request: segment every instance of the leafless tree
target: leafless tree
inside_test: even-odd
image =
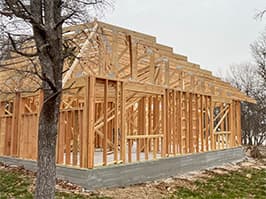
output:
[[[266,119],[265,113],[266,103],[266,96],[263,92],[263,82],[261,77],[258,72],[258,68],[255,64],[247,63],[246,64],[242,64],[231,67],[227,76],[226,80],[246,94],[256,99],[257,103],[255,104],[244,102],[241,103],[241,109],[242,113],[241,117],[242,125],[241,123],[242,129],[242,140],[243,144],[247,145],[259,145],[263,144],[266,138],[266,127],[265,123]]]
[[[258,91],[257,89],[256,98],[258,107],[260,107],[258,113],[261,117],[261,128],[260,130],[261,136],[259,140],[257,140],[259,145],[265,142],[266,138],[266,32],[264,32],[256,41],[251,44],[251,48],[253,57],[255,61],[257,68],[257,72],[260,78],[258,79],[260,80],[258,84],[260,85]]]
[[[28,61],[32,63],[29,67],[19,69],[6,67],[5,65],[1,65],[2,70],[11,70],[28,75],[34,79],[41,80],[41,88],[43,89],[44,101],[40,114],[38,138],[38,166],[35,195],[35,198],[54,198],[55,190],[56,171],[55,156],[59,111],[61,98],[63,65],[64,61],[69,54],[68,46],[64,45],[63,28],[64,24],[74,24],[88,21],[97,14],[102,15],[105,8],[110,7],[113,2],[109,0],[0,0],[0,32],[1,30],[0,39],[1,59],[4,59],[11,55],[6,50],[12,48],[13,52],[11,53],[25,57]],[[31,50],[27,50],[30,44]]]
[[[262,33],[264,34],[261,34],[258,40],[257,40],[252,44],[251,45],[252,54],[255,60],[256,64],[258,68],[258,72],[262,79],[263,79],[265,85],[266,83],[266,33]]]
[[[254,18],[257,19],[261,20],[264,16],[266,13],[266,9],[261,9],[263,10],[258,10],[255,14]]]

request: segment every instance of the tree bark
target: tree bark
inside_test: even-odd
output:
[[[54,37],[52,37],[47,41],[49,47],[40,54],[39,58],[41,63],[43,75],[47,78],[47,81],[43,81],[44,102],[41,111],[39,121],[38,144],[38,166],[35,196],[36,199],[53,198],[55,193],[56,173],[56,148],[58,125],[58,120],[59,116],[60,106],[62,91],[62,67],[63,69],[62,47],[60,29],[59,30],[59,34],[53,33]],[[52,89],[50,84],[53,84]],[[54,36],[58,34],[58,37]]]
[[[252,137],[253,137],[251,133],[251,137],[250,135],[248,139],[249,139],[249,145],[253,145]]]
[[[85,9],[81,6],[89,7],[97,4],[101,4],[105,5],[104,1],[74,1],[52,0],[30,0],[26,1],[12,0],[4,0],[1,4],[1,14],[6,16],[12,20],[15,24],[21,21],[16,22],[12,19],[21,19],[27,24],[31,24],[37,53],[25,53],[24,50],[18,51],[16,45],[13,45],[14,40],[10,37],[9,38],[16,52],[21,55],[28,57],[37,57],[39,62],[35,65],[35,58],[32,65],[34,73],[32,73],[41,79],[44,99],[39,118],[38,147],[38,167],[35,194],[35,198],[41,199],[44,198],[54,198],[56,178],[56,149],[58,125],[61,98],[62,94],[62,75],[64,60],[69,54],[68,45],[63,45],[63,34],[62,27],[66,20],[72,19],[74,21],[78,20],[78,16],[82,22],[86,17]],[[27,39],[31,41],[33,35],[29,34]],[[36,65],[40,65],[40,70]],[[25,34],[22,34],[24,39]],[[17,45],[23,47],[23,45]],[[24,28],[22,28],[23,33]]]
[[[247,145],[247,137],[245,131],[242,132],[244,132],[243,137],[243,144],[246,145]]]
[[[55,193],[56,173],[56,164],[55,160],[56,150],[57,130],[57,126],[59,113],[60,95],[58,95],[54,99],[50,100],[43,105],[40,115],[39,129],[38,140],[38,168],[36,184],[35,197],[39,199],[54,198]],[[44,98],[48,97],[50,93],[45,93]]]
[[[64,58],[62,34],[62,24],[60,23],[61,17],[61,0],[48,0],[44,2],[44,29],[41,29],[37,26],[33,24],[34,37],[38,51],[40,64],[42,69],[44,101],[41,111],[39,121],[38,144],[38,167],[36,184],[35,195],[35,199],[53,199],[55,195],[56,175],[56,149],[59,113],[62,91],[62,75]],[[32,10],[36,9],[36,7],[42,7],[32,4]],[[40,0],[34,0],[37,2],[40,4]],[[37,8],[37,12],[41,12]]]

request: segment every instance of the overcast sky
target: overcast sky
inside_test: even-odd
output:
[[[108,15],[104,21],[134,30],[156,36],[159,43],[173,47],[175,52],[188,56],[190,61],[201,65],[201,67],[215,72],[219,71],[223,71],[229,66],[235,63],[241,63],[252,60],[249,46],[265,29],[266,23],[266,19],[259,21],[254,19],[256,11],[266,8],[266,0],[116,0],[115,8],[112,14]]]

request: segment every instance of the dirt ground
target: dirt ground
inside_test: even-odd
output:
[[[167,195],[171,195],[177,188],[182,187],[186,187],[191,189],[195,186],[193,182],[197,180],[203,181],[209,178],[214,174],[223,174],[244,168],[249,168],[266,169],[266,147],[259,147],[259,154],[255,154],[260,157],[255,159],[251,157],[253,150],[246,147],[246,156],[245,160],[240,162],[230,163],[217,167],[201,171],[190,172],[185,175],[174,176],[170,178],[160,180],[152,182],[149,182],[132,186],[120,188],[102,189],[96,191],[95,194],[110,197],[116,199],[133,199],[137,198],[142,199],[157,199],[166,197]]]
[[[101,196],[108,197],[116,199],[154,199],[167,197],[167,196],[172,194],[177,188],[182,187],[193,189],[195,186],[194,182],[197,180],[204,181],[211,177],[215,174],[225,174],[231,171],[235,171],[241,169],[247,168],[266,169],[266,147],[260,147],[259,150],[255,150],[249,147],[245,147],[246,157],[243,161],[230,163],[221,166],[200,171],[196,171],[188,173],[184,175],[173,176],[173,177],[156,181],[139,184],[131,186],[117,188],[101,189],[96,190],[92,192],[89,192],[80,187],[68,182],[60,180],[57,180],[56,188],[61,192],[67,192],[76,193],[88,196]],[[35,173],[26,170],[20,167],[15,166],[11,165],[4,165],[0,165],[1,169],[13,170],[11,171],[22,173],[35,179]],[[30,189],[30,191],[33,191],[34,187],[34,182]],[[257,158],[252,158],[255,156]]]

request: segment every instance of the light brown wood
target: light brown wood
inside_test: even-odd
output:
[[[20,93],[16,93],[14,101],[13,115],[14,114],[12,118],[12,126],[11,133],[12,131],[11,138],[11,155],[13,156],[17,156],[18,154],[18,150],[17,152],[19,141],[18,136],[19,138],[18,132],[19,134],[19,126],[18,126],[21,107],[20,109],[20,105],[21,97]]]
[[[96,81],[95,77],[90,76],[88,80],[89,81],[89,85],[88,102],[89,103],[88,110],[88,121],[87,119],[88,124],[87,128],[88,138],[88,157],[89,155],[87,162],[88,160],[88,168],[93,168],[94,164],[94,143],[95,135],[94,124],[95,120],[94,116],[95,108],[95,85]]]
[[[173,48],[156,43],[155,37],[150,36],[100,22],[85,25],[75,26],[65,29],[65,39],[74,39],[78,44],[76,55],[78,58],[69,66],[66,62],[64,70],[69,70],[64,77],[64,88],[60,112],[57,153],[57,163],[86,168],[92,168],[98,165],[104,165],[133,162],[172,156],[180,154],[200,152],[238,146],[241,142],[241,116],[240,101],[255,102],[251,99],[219,78],[213,76],[211,72],[201,69],[199,65],[189,62],[187,57],[173,53]],[[36,159],[37,147],[38,116],[40,112],[41,100],[36,107],[40,92],[35,93],[22,93],[6,95],[0,95],[0,155],[16,156],[28,159]],[[29,62],[18,55],[12,55],[11,59],[0,62],[10,66],[21,68],[28,66]],[[8,86],[5,78],[8,74],[0,70],[0,87],[6,88]],[[27,79],[21,88],[35,89]],[[214,115],[213,109],[220,106],[220,113]],[[99,153],[103,162],[97,162]],[[80,35],[76,33],[83,29],[85,31]],[[34,50],[34,46],[27,46],[29,50]]]
[[[213,130],[214,126],[214,123],[213,118],[214,120],[213,116],[214,106],[211,96],[210,98],[210,132],[211,136],[210,134],[211,140],[211,150],[215,150],[216,145],[215,141],[216,143],[214,136],[214,128]]]
[[[123,162],[124,164],[126,161],[126,135],[125,118],[125,91],[124,84],[122,81],[121,86],[121,159]]]
[[[104,121],[103,132],[104,130],[103,136],[104,134],[103,139],[103,164],[104,166],[107,165],[107,141],[108,137],[107,139],[108,129],[108,119],[107,121],[108,117],[107,113],[108,105],[108,80],[105,80],[104,89],[104,98],[103,109],[104,119],[103,123]]]

